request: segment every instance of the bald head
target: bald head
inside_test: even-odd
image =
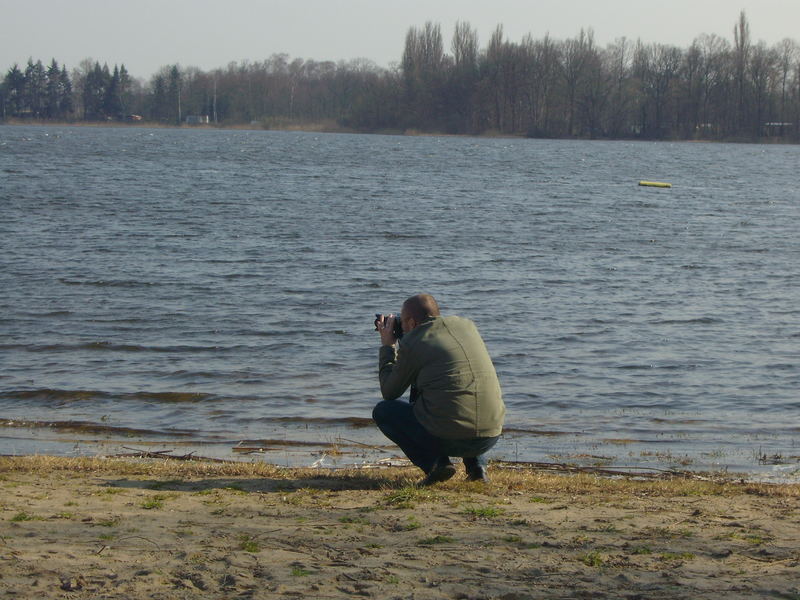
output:
[[[407,299],[404,303],[402,308],[404,312],[418,324],[423,322],[429,317],[435,317],[440,315],[439,306],[435,299],[430,294],[418,294]]]

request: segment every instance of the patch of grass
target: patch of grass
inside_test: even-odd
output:
[[[421,527],[422,525],[416,518],[414,515],[408,517],[408,522],[402,527],[407,531],[415,530]]]
[[[325,503],[322,490],[311,488],[300,488],[296,490],[291,490],[286,495],[281,496],[281,500],[286,503],[295,506],[299,506],[308,503],[319,505]]]
[[[751,532],[745,533],[732,532],[726,536],[732,539],[740,540],[755,546],[763,545],[769,541],[765,536]]]
[[[417,544],[424,545],[432,545],[452,543],[456,541],[453,537],[442,535],[437,535],[432,537],[419,540]]]
[[[396,508],[414,508],[418,502],[429,502],[438,499],[438,496],[432,492],[424,488],[419,488],[411,486],[406,486],[389,494],[383,498],[383,504]]]
[[[119,523],[119,518],[112,518],[110,519],[103,520],[97,522],[97,525],[103,527],[113,527],[118,525]]]
[[[109,488],[105,488],[98,492],[98,495],[114,495],[119,494],[124,492],[124,489],[120,488],[112,487],[107,487]]]
[[[521,536],[517,535],[508,535],[504,537],[501,539],[505,542],[510,543],[519,543],[523,542]]]
[[[241,550],[252,553],[257,553],[261,551],[261,548],[259,544],[256,540],[249,536],[245,536],[241,539],[240,548]]]
[[[108,533],[106,534],[102,534],[98,536],[100,540],[107,541],[113,540],[115,536],[114,534]]]
[[[688,529],[674,530],[668,527],[650,527],[645,529],[649,537],[657,537],[669,539],[682,538],[691,538],[695,533]]]
[[[584,546],[588,544],[592,541],[592,538],[586,535],[581,534],[573,537],[570,541],[570,545],[577,547]]]
[[[373,483],[375,489],[406,485],[411,471],[403,467],[377,469],[372,472],[343,470],[331,471],[301,468],[284,469],[268,463],[231,461],[222,463],[200,461],[142,460],[93,457],[59,457],[40,455],[17,457],[0,457],[0,475],[28,473],[42,477],[64,472],[71,478],[79,479],[91,476],[141,476],[153,479],[169,478],[200,479],[231,477],[269,479],[280,482],[309,481],[309,485],[328,487],[333,482],[339,483],[348,478],[355,478],[366,483]],[[567,494],[618,494],[626,496],[671,497],[678,495],[703,495],[733,497],[745,495],[778,498],[800,499],[800,484],[781,484],[743,482],[736,474],[720,474],[714,481],[689,479],[678,477],[662,480],[639,480],[634,477],[612,478],[586,473],[577,473],[568,475],[548,473],[534,467],[521,469],[504,469],[500,464],[493,474],[494,487],[504,493],[521,492],[528,496],[545,494],[557,498]],[[6,482],[5,487],[16,482]]]
[[[522,544],[522,547],[526,549],[538,549],[542,547],[542,543],[532,542],[530,543],[526,543]]]
[[[601,553],[594,551],[577,556],[577,559],[584,564],[588,566],[597,568],[602,567],[605,562],[605,560]]]
[[[312,571],[307,570],[304,568],[298,566],[294,566],[291,571],[291,575],[294,577],[303,577],[311,575]]]
[[[631,549],[631,554],[636,555],[648,555],[652,554],[652,551],[650,547],[646,546],[640,546]]]
[[[543,497],[539,496],[533,496],[528,500],[532,503],[539,503],[548,504],[552,502],[552,501]]]
[[[156,495],[142,502],[141,507],[147,510],[155,510],[163,508],[164,504],[165,497],[160,495]]]
[[[386,578],[386,583],[391,584],[398,584],[400,583],[400,579],[395,575],[391,575]]]
[[[373,549],[380,549],[384,547],[383,545],[375,543],[371,543],[366,545],[366,548]]]
[[[194,532],[190,529],[176,529],[174,533],[175,533],[176,536],[181,537],[186,537],[193,536]]]
[[[689,552],[675,553],[671,552],[668,552],[660,554],[660,558],[665,561],[686,560],[690,560],[695,558],[695,554]]]
[[[13,522],[24,522],[38,520],[43,520],[43,518],[23,511],[18,513],[10,519]]]
[[[74,519],[75,517],[74,513],[68,512],[61,512],[56,514],[51,518],[58,519],[68,519],[66,520]]]
[[[350,524],[371,525],[370,521],[364,518],[360,517],[344,516],[339,519],[340,523]]]
[[[498,517],[504,514],[505,510],[495,507],[468,507],[463,511],[466,515],[478,518],[483,518],[490,519]]]

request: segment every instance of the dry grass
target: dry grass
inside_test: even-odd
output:
[[[101,475],[145,476],[153,478],[183,478],[233,477],[247,479],[267,478],[305,487],[348,488],[350,483],[357,482],[360,488],[393,489],[407,487],[420,478],[416,468],[337,469],[287,469],[266,463],[185,461],[150,459],[130,459],[87,457],[24,456],[20,457],[0,457],[0,474],[17,472],[46,474],[56,472],[65,472]],[[640,497],[719,496],[754,495],[776,497],[800,497],[800,484],[770,484],[735,481],[708,481],[679,478],[652,480],[640,480],[633,477],[615,478],[587,473],[560,474],[529,468],[502,469],[492,468],[492,484],[488,486],[456,479],[436,487],[442,490],[466,493],[479,492],[488,496],[502,496],[506,494],[601,496],[627,495]]]

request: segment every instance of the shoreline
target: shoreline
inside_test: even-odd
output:
[[[117,122],[59,121],[55,122],[39,121],[0,120],[0,126],[76,127],[162,129],[212,131],[261,131],[364,135],[382,135],[406,137],[445,137],[491,139],[542,140],[560,141],[586,141],[613,142],[719,144],[770,145],[783,145],[792,146],[800,143],[778,138],[764,138],[752,140],[734,138],[721,140],[684,138],[670,139],[620,138],[550,137],[538,137],[521,134],[511,134],[486,131],[480,133],[458,134],[412,129],[400,130],[390,129],[386,130],[364,131],[340,126],[329,121],[278,125],[272,126],[266,123],[216,124],[189,125],[185,124],[176,125],[150,122]]]
[[[173,438],[165,431],[154,431],[106,422],[19,420],[4,414],[0,428],[0,455],[15,456],[51,455],[65,457],[112,457],[132,453],[160,453],[166,457],[188,455],[213,459],[265,462],[295,468],[316,466],[342,468],[355,468],[384,460],[402,464],[404,459],[399,449],[387,441],[369,420],[352,417],[332,421],[307,419],[288,421],[283,418],[252,431],[182,432]],[[726,440],[715,436],[712,429],[663,431],[661,437],[638,434],[624,429],[604,431],[605,435],[569,430],[555,422],[554,427],[536,429],[525,424],[505,429],[499,444],[492,451],[489,459],[499,462],[603,471],[638,472],[687,472],[711,476],[733,477],[755,482],[800,483],[800,457],[793,450],[791,436],[765,433],[755,446],[740,432]]]
[[[582,474],[553,474],[534,469],[490,469],[492,484],[466,483],[461,472],[447,483],[423,489],[415,488],[416,469],[392,467],[354,470],[284,469],[262,463],[221,463],[120,459],[82,459],[41,456],[16,458],[0,457],[0,580],[10,597],[73,598],[153,597],[344,598],[488,599],[589,598],[636,598],[710,598],[795,597],[800,591],[796,575],[800,560],[800,486],[700,481],[674,478],[647,481]]]

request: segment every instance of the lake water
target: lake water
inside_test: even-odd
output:
[[[321,458],[342,465],[392,455],[391,449],[365,449],[387,443],[367,420],[378,397],[375,312],[397,312],[404,298],[422,290],[436,295],[444,312],[474,319],[495,361],[508,409],[507,431],[494,453],[495,458],[629,468],[679,468],[743,471],[757,477],[800,480],[800,195],[797,184],[800,146],[560,141],[172,129],[4,126],[0,136],[0,453],[109,454],[133,447],[309,465],[334,445],[344,453]],[[671,190],[637,186],[642,179],[672,182]],[[263,455],[243,455],[237,446],[265,448]]]

